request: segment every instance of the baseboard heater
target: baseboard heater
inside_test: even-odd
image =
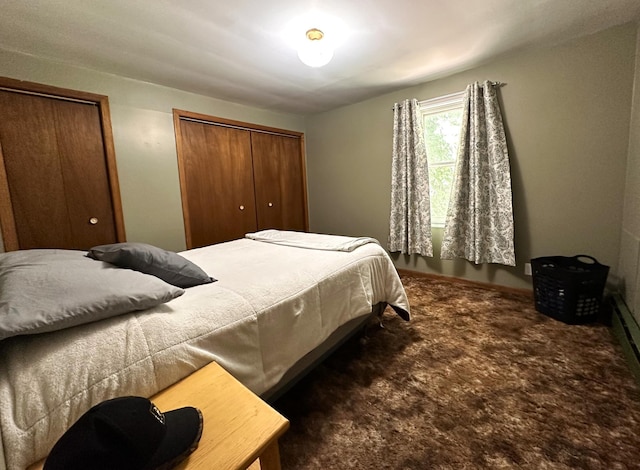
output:
[[[611,297],[612,309],[612,330],[614,335],[621,345],[630,368],[638,384],[640,385],[640,350],[638,349],[640,345],[640,327],[623,300],[618,294]]]

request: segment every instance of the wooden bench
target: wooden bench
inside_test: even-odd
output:
[[[203,413],[204,421],[203,433],[197,450],[175,468],[182,470],[259,470],[280,470],[280,461],[278,439],[285,433],[289,426],[289,421],[240,383],[216,363],[211,363],[177,383],[160,392],[150,399],[163,412],[186,406],[192,406],[200,409]],[[43,468],[43,461],[29,467],[29,470],[38,470]]]

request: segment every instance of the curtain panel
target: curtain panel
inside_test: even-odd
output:
[[[477,264],[494,263],[515,266],[514,233],[510,168],[506,140],[501,113],[494,84],[486,80],[482,85],[478,82],[469,85],[466,90],[460,141],[451,196],[446,219],[441,254],[442,259],[464,258]]]
[[[428,256],[433,256],[430,209],[429,180],[426,149],[421,121],[421,116],[417,99],[408,99],[394,105],[392,172],[390,226],[388,246],[389,251]]]

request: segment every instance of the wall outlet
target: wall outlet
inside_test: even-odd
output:
[[[524,268],[524,274],[530,276],[532,275],[532,272],[531,263],[525,263]]]

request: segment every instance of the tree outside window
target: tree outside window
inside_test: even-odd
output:
[[[452,184],[456,158],[458,147],[463,110],[462,103],[464,92],[424,101],[420,103],[423,121],[423,128],[429,168],[429,174],[432,227],[444,227]]]

